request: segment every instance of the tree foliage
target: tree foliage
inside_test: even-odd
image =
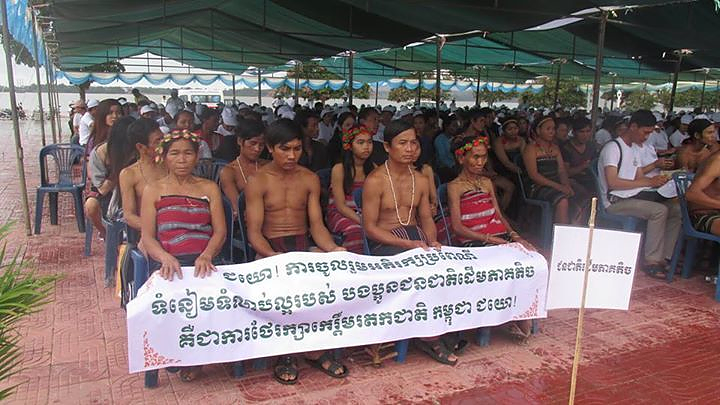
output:
[[[626,94],[623,98],[623,104],[624,108],[633,111],[640,109],[647,109],[652,110],[654,107],[657,101],[656,95],[649,92],[643,89],[643,90],[634,91]]]
[[[391,90],[388,95],[388,100],[402,103],[417,99],[418,92],[417,88],[412,90],[403,87],[399,87]],[[427,89],[423,87],[420,91],[420,100],[435,100],[436,96],[436,92],[435,89]],[[451,99],[451,92],[443,90],[441,90],[440,97],[441,102]],[[423,72],[422,75],[423,81],[430,81],[435,82],[435,78],[433,74],[428,72]],[[419,72],[413,72],[407,77],[410,79],[418,79],[420,76]]]
[[[703,98],[701,89],[690,89],[690,90],[679,92],[681,91],[676,92],[674,104],[674,108],[692,109],[701,105],[701,99]],[[717,91],[709,91],[706,89],[704,96],[703,104],[704,108],[717,107],[720,100]],[[662,104],[665,111],[669,110],[671,90],[667,89],[663,89],[658,91],[657,91],[655,95],[658,104]]]
[[[560,85],[558,91],[558,101],[564,108],[583,107],[586,105],[586,97],[585,93],[579,90],[579,81],[573,78],[565,78],[560,81]],[[538,82],[544,85],[543,89],[537,93],[524,93],[523,95],[530,106],[547,108],[553,107],[555,99],[555,79],[545,78]]]
[[[297,77],[301,80],[311,79],[312,80],[341,80],[346,79],[328,70],[315,61],[311,61],[300,64],[296,69],[288,71],[287,78],[290,79]],[[338,99],[349,96],[349,92],[347,87],[339,90],[333,90],[328,88],[324,88],[319,90],[314,90],[308,87],[302,87],[297,95],[312,102],[317,101],[325,101],[329,99]],[[357,89],[353,91],[353,98],[366,99],[370,97],[370,85],[364,84],[361,89]],[[294,93],[290,87],[284,85],[274,91],[273,97],[292,97]]]

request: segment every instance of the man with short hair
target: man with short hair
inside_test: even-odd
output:
[[[92,132],[92,128],[94,124],[94,119],[93,114],[99,104],[98,100],[92,99],[87,102],[87,109],[80,120],[79,127],[78,126],[79,134],[79,144],[84,147],[88,142],[90,138]]]
[[[331,235],[324,224],[320,200],[321,188],[318,176],[300,165],[299,161],[303,151],[303,142],[306,137],[296,123],[288,119],[281,119],[268,126],[265,135],[267,148],[273,159],[249,179],[245,189],[248,238],[253,248],[261,258],[288,252],[311,250],[311,240],[321,251],[328,252],[346,250],[335,244]],[[316,358],[308,358],[314,354],[306,354],[306,359],[311,365],[336,378],[345,377],[348,373],[347,368],[333,359],[332,352],[328,351]],[[280,356],[274,368],[275,379],[282,384],[294,384],[298,377],[297,362],[293,356]]]
[[[300,127],[304,136],[303,141],[303,152],[298,163],[314,172],[322,169],[330,167],[331,163],[328,158],[327,149],[325,145],[316,139],[319,133],[319,117],[312,111],[304,109],[295,114],[294,122]]]
[[[166,104],[166,112],[170,114],[171,118],[174,118],[175,114],[184,109],[185,103],[178,95],[178,89],[171,89],[170,96],[166,101],[165,106]]]
[[[375,107],[368,107],[361,109],[358,115],[358,123],[366,128],[370,134],[373,134],[373,150],[371,154],[370,159],[377,165],[383,164],[387,159],[387,153],[382,142],[375,139],[375,134],[378,132],[380,123],[380,115]]]
[[[684,114],[680,119],[680,125],[678,129],[669,136],[669,140],[672,146],[676,148],[680,147],[686,139],[690,138],[690,135],[687,133],[690,122],[692,122],[693,118],[691,114]]]
[[[601,202],[609,213],[637,217],[647,221],[644,249],[644,270],[652,275],[665,271],[666,265],[671,259],[676,241],[680,231],[681,221],[679,206],[675,200],[664,198],[656,189],[668,183],[669,177],[662,175],[650,175],[652,171],[670,164],[668,160],[660,159],[643,167],[642,163],[643,157],[639,148],[654,129],[656,119],[649,110],[638,110],[631,116],[628,129],[619,137],[606,143],[601,151],[598,163],[598,179],[601,192]]]
[[[688,202],[690,218],[694,226],[698,231],[720,236],[720,152],[715,152],[706,159],[699,168],[694,179],[686,193],[686,197]]]

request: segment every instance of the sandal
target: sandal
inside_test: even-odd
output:
[[[178,372],[179,377],[182,382],[191,382],[195,380],[198,376],[201,368],[201,366],[193,366],[189,367],[181,367]]]
[[[280,383],[286,385],[292,385],[296,383],[298,379],[299,374],[296,360],[291,356],[279,356],[273,370],[273,375],[276,380]],[[282,375],[290,376],[292,378],[288,380],[282,378]]]
[[[468,341],[460,338],[460,334],[446,334],[448,335],[443,335],[440,339],[446,348],[450,349],[453,354],[458,355],[462,354],[468,345]]]
[[[331,352],[325,352],[317,359],[313,359],[305,358],[305,361],[311,366],[318,369],[328,375],[334,378],[345,378],[349,373],[347,367],[336,361],[330,353]],[[322,364],[327,362],[329,363],[326,369]],[[338,370],[342,370],[342,373],[337,373]]]
[[[438,362],[444,364],[453,366],[457,364],[457,360],[453,361],[449,361],[449,356],[453,354],[445,345],[441,340],[430,342],[419,340],[416,343],[419,349],[426,353],[432,358]]]
[[[652,278],[664,280],[666,277],[666,270],[663,265],[658,263],[659,264],[648,264],[643,267],[643,271]]]

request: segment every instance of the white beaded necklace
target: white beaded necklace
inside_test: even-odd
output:
[[[408,166],[410,173],[412,181],[412,185],[411,202],[408,214],[407,220],[404,224],[400,216],[398,202],[395,191],[394,186],[387,161],[384,163],[388,177],[390,185],[395,206],[396,216],[400,225],[404,226],[408,226],[410,224],[412,217],[412,212],[414,203],[415,191],[415,181],[414,174],[412,168]]]
[[[240,170],[241,174],[242,177],[246,185],[247,183],[247,178],[245,174],[241,163],[238,156],[237,158],[236,156],[236,161]],[[256,173],[258,170],[258,164],[256,160],[255,162],[254,161],[255,165]]]

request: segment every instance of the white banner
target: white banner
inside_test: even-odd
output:
[[[601,229],[595,229],[593,235],[593,244],[591,254],[591,262],[585,308],[617,309],[628,310],[629,303],[640,244],[641,234]],[[547,309],[566,308],[580,308],[589,233],[589,228],[556,225],[554,230],[553,253],[551,261],[548,292]]]
[[[285,354],[395,341],[413,337],[433,337],[449,332],[496,325],[515,320],[546,317],[547,262],[539,253],[526,251],[519,243],[499,246],[480,248],[461,248],[443,247],[442,251],[413,250],[389,257],[371,257],[346,252],[324,253],[289,253],[263,259],[250,263],[218,267],[218,272],[205,279],[195,279],[191,268],[184,268],[183,279],[165,280],[154,273],[127,306],[128,346],[130,373],[172,366],[185,366],[227,362]]]

